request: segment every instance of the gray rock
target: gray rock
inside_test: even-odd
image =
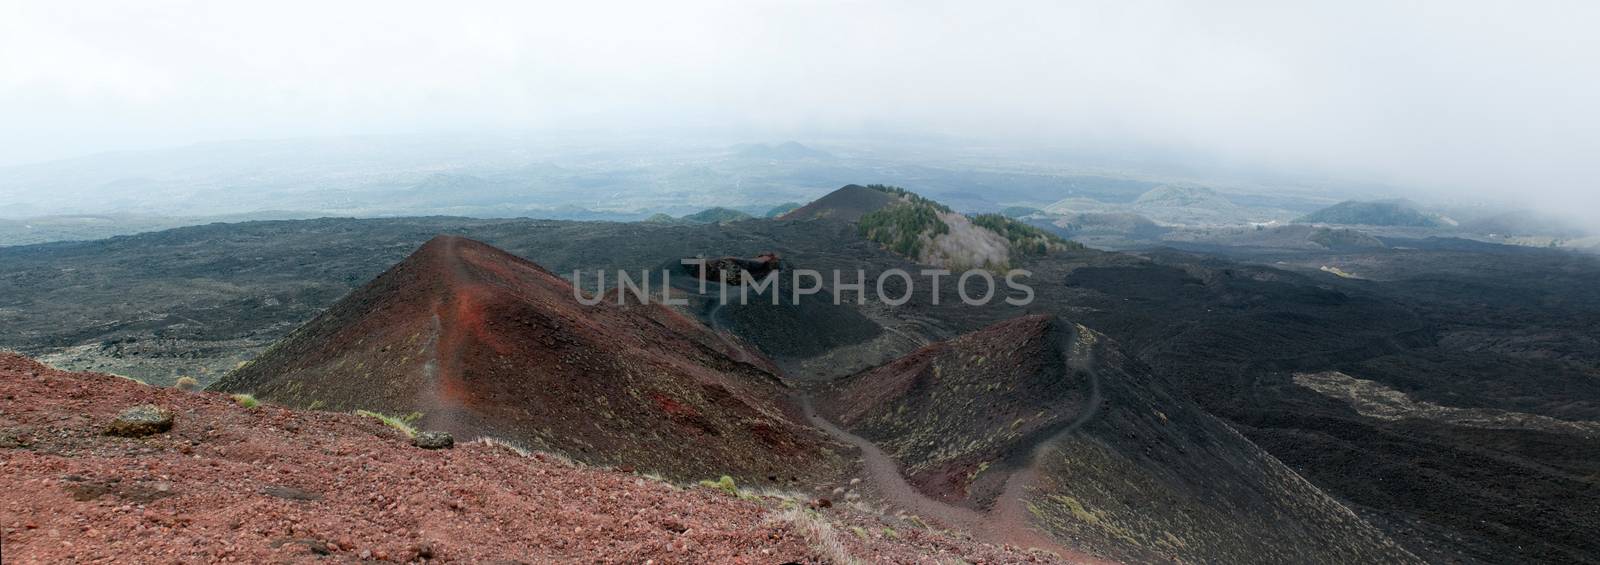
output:
[[[106,434],[125,437],[139,437],[161,433],[169,430],[173,427],[174,415],[170,410],[152,405],[141,405],[124,410],[109,424],[106,430]]]
[[[416,434],[412,442],[415,446],[426,449],[437,449],[452,448],[454,443],[453,438],[448,432],[436,431],[424,431]]]

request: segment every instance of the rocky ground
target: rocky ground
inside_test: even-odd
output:
[[[0,354],[0,553],[6,563],[136,562],[290,562],[333,561],[589,563],[1009,563],[1058,561],[1054,556],[976,543],[962,536],[928,529],[914,518],[878,514],[862,504],[825,501],[814,494],[738,491],[675,485],[628,471],[575,466],[555,457],[482,442],[463,443],[452,449],[426,450],[412,446],[404,434],[375,420],[351,414],[289,410],[268,405],[249,408],[227,396],[148,386],[106,374],[60,372],[15,354]],[[148,404],[171,412],[173,423],[169,430],[141,437],[117,437],[105,432],[122,410]]]

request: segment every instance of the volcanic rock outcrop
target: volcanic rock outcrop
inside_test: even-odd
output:
[[[590,463],[622,465],[689,479],[723,475],[787,479],[831,472],[841,463],[824,435],[793,420],[783,409],[785,385],[768,361],[734,341],[662,305],[582,305],[568,281],[532,263],[482,243],[458,237],[440,236],[213,386],[213,390],[252,393],[263,400],[290,406],[348,410],[362,409],[400,415],[418,413],[416,427],[446,431],[466,439],[490,436],[531,448],[559,452]]]
[[[749,273],[749,278],[753,283],[762,280],[774,272],[781,270],[781,261],[776,253],[767,252],[750,259],[738,257],[729,257],[707,258],[703,257],[687,258],[680,262],[684,272],[698,279],[732,285],[741,285],[745,281],[744,273]]]

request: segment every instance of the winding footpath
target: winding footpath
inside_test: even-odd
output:
[[[979,539],[990,543],[1047,550],[1073,563],[1114,563],[1064,546],[1032,527],[1024,498],[1027,489],[1037,481],[1039,456],[1056,440],[1075,431],[1093,419],[1102,403],[1099,376],[1093,365],[1093,342],[1088,342],[1076,356],[1071,348],[1077,343],[1060,344],[1069,369],[1082,369],[1088,376],[1090,394],[1078,417],[1064,428],[1036,446],[1028,464],[1008,477],[1004,490],[991,511],[985,512],[946,503],[927,496],[909,484],[900,472],[898,464],[875,444],[842,428],[818,414],[810,395],[802,395],[799,400],[807,421],[836,439],[859,449],[869,481],[888,502],[911,513],[938,521],[949,527],[968,531]],[[1074,341],[1083,333],[1075,329],[1072,333]]]

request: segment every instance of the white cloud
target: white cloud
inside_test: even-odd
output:
[[[616,128],[705,126],[846,131],[881,127],[1029,141],[1095,140],[1200,150],[1226,159],[1338,171],[1481,195],[1541,194],[1551,202],[1583,202],[1600,211],[1592,181],[1599,172],[1600,39],[1586,26],[1600,19],[1600,6],[1585,2],[861,2],[475,2],[69,3],[7,1],[0,11],[0,163],[210,139],[508,127]]]

